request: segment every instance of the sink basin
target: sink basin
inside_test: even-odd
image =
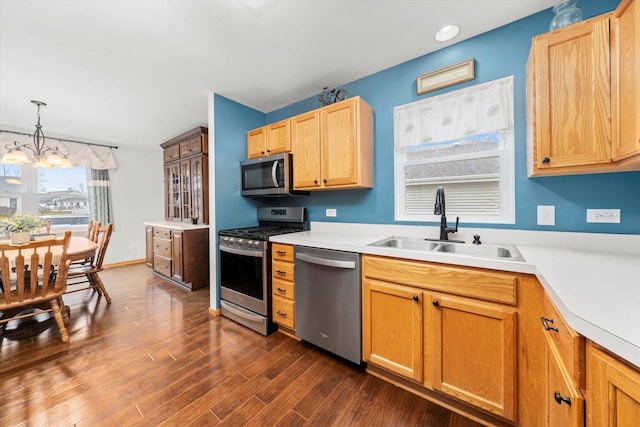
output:
[[[435,250],[439,252],[465,255],[488,258],[508,259],[522,261],[524,260],[515,247],[510,245],[490,245],[484,244],[478,245],[442,242]]]
[[[367,245],[370,246],[392,248],[415,251],[434,252],[476,257],[518,261],[524,261],[524,259],[515,246],[511,245],[495,245],[485,244],[477,245],[444,241],[433,241],[407,237],[400,237],[392,236]]]
[[[393,236],[370,244],[367,246],[385,247],[423,251],[431,251],[437,248],[440,243],[436,241],[428,241],[420,239],[405,237],[397,237]]]

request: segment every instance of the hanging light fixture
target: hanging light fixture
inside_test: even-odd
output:
[[[4,145],[8,152],[3,155],[1,162],[12,164],[25,164],[32,163],[25,150],[31,151],[33,159],[33,167],[38,168],[49,168],[54,167],[69,168],[74,167],[68,157],[68,153],[64,153],[56,146],[51,147],[45,146],[46,142],[40,121],[40,107],[48,105],[42,101],[32,100],[31,102],[37,106],[37,119],[36,130],[33,136],[33,144],[26,143],[20,144],[15,140],[13,147],[10,145]]]

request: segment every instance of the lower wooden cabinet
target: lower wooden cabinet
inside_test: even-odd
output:
[[[209,228],[185,229],[146,226],[146,264],[159,274],[169,279],[175,283],[190,290],[194,290],[203,287],[209,286]]]
[[[515,296],[518,281],[516,274],[492,272],[473,268],[442,266],[424,262],[402,260],[367,255],[363,257],[363,359],[369,363],[417,383],[429,390],[435,390],[481,410],[513,422],[517,421],[517,338]],[[472,288],[473,299],[464,295],[466,287]],[[495,299],[503,299],[513,304],[496,304]],[[460,287],[449,287],[458,281]]]
[[[274,322],[285,329],[289,334],[293,334],[295,330],[295,291],[294,262],[294,247],[290,245],[275,243],[272,246],[272,317]]]
[[[587,426],[636,426],[640,424],[640,369],[616,357],[592,342],[587,342]]]

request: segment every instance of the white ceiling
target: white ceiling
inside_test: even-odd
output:
[[[42,111],[44,135],[126,146],[153,146],[198,125],[207,126],[207,95],[214,92],[261,111],[268,112],[320,93],[323,87],[337,87],[553,6],[558,0],[159,0],[0,0],[0,128],[33,132],[37,110],[29,101],[36,98],[49,104]],[[444,44],[435,42],[433,36],[438,27],[452,23],[461,25],[461,33],[455,40]]]

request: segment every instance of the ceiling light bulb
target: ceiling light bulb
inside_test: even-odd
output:
[[[441,42],[448,41],[452,39],[458,34],[460,30],[460,26],[453,24],[455,25],[448,25],[441,28],[435,35],[435,40]]]

